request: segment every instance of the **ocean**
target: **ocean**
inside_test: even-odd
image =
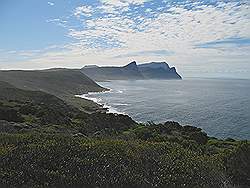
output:
[[[91,93],[82,96],[108,107],[110,113],[120,113],[128,115],[138,122],[145,122],[152,121],[156,123],[168,121],[176,121],[183,125],[190,125],[200,127],[210,136],[214,136],[220,138],[250,139],[250,80],[230,79],[210,79],[189,78],[182,80],[147,80],[125,81],[121,81],[99,82],[98,84],[104,87],[112,89],[111,91],[102,93]]]

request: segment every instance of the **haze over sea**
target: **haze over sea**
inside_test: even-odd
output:
[[[99,82],[100,85],[111,89],[111,92],[101,93],[91,93],[84,96],[90,99],[102,104],[106,107],[110,107],[110,112],[117,112],[127,114],[137,121],[142,122],[152,121],[154,122],[177,121],[181,124],[186,125],[191,125],[200,127],[211,136],[222,138],[232,137],[230,138],[250,139],[250,80],[245,79],[209,79],[189,78],[182,80],[148,80],[126,81],[121,81]]]

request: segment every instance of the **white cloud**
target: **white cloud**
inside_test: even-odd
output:
[[[119,7],[117,6],[127,6],[131,4],[136,5],[145,4],[143,3],[148,2],[152,0],[101,0],[102,3],[111,5]]]
[[[53,18],[55,19],[49,19],[45,21],[48,23],[52,23],[65,28],[68,27],[66,25],[68,21],[67,20],[63,20],[58,18]]]
[[[52,2],[48,2],[48,5],[53,6],[54,6],[54,3]]]
[[[201,2],[185,1],[188,5],[194,7],[191,9],[181,5],[172,4],[159,7],[155,9],[151,8],[141,7],[148,1],[142,0],[102,0],[102,5],[98,7],[87,6],[83,5],[75,9],[74,15],[78,17],[86,15],[87,19],[83,20],[79,28],[69,28],[67,35],[78,41],[63,47],[66,51],[50,52],[46,51],[40,58],[30,60],[30,65],[38,64],[42,62],[43,66],[73,66],[80,67],[86,64],[97,64],[101,65],[110,64],[124,64],[132,60],[143,61],[167,61],[171,62],[178,67],[188,70],[188,66],[194,67],[213,66],[220,65],[221,62],[231,62],[235,63],[238,58],[238,64],[230,65],[233,69],[246,64],[250,60],[249,46],[233,48],[230,46],[226,46],[218,48],[197,48],[197,45],[218,40],[223,40],[229,38],[250,38],[250,25],[249,4],[242,3],[240,6],[237,2],[220,3],[216,5],[207,5]],[[136,12],[130,10],[130,5],[140,5]],[[173,52],[169,54],[152,54],[162,50]],[[149,17],[144,14],[147,9],[154,17]],[[141,51],[151,52],[153,53],[141,53],[139,57],[135,52],[143,52]],[[101,15],[97,17],[90,17],[96,12]]]
[[[160,13],[154,18],[147,18],[139,16],[131,18],[125,15],[121,15],[114,17],[99,18],[87,21],[87,29],[70,31],[69,35],[81,41],[84,45],[88,46],[92,39],[97,44],[88,48],[103,48],[94,40],[97,38],[109,41],[112,45],[115,40],[120,46],[118,49],[115,45],[115,51],[131,51],[142,48],[145,50],[150,50],[165,49],[173,51],[178,54],[185,53],[189,53],[191,56],[194,50],[193,47],[197,44],[236,36],[243,37],[250,37],[248,30],[250,25],[249,19],[245,16],[248,10],[248,7],[236,7],[234,3],[226,3],[222,9],[212,6],[201,6],[197,7],[197,10],[189,10],[179,7],[173,7],[167,12]],[[138,24],[136,20],[142,21]],[[235,12],[240,12],[240,14],[236,14]],[[230,22],[236,22],[233,24]]]
[[[80,6],[76,8],[74,12],[74,15],[79,18],[81,15],[85,16],[89,16],[87,17],[91,16],[93,11],[91,6]]]
[[[147,2],[151,1],[153,0],[99,0],[104,4],[100,7],[102,8],[104,13],[116,14],[120,14],[129,10],[129,6],[136,5],[142,5]]]

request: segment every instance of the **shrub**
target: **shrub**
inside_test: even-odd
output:
[[[217,158],[201,154],[184,148],[178,144],[167,142],[156,143],[143,141],[130,141],[106,139],[103,140],[86,138],[62,136],[58,135],[40,135],[36,134],[26,135],[6,135],[0,135],[0,142],[3,143],[4,152],[0,152],[0,185],[5,186],[13,186],[18,187],[22,186],[61,187],[75,186],[88,187],[219,187],[223,185],[225,181],[221,164]]]
[[[226,168],[227,175],[230,177],[231,177],[233,183],[237,185],[248,186],[250,186],[250,143],[246,141],[247,142],[241,142],[236,148],[233,152],[231,152],[227,155],[226,156],[224,160]]]

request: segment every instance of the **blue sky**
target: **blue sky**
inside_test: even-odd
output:
[[[178,71],[185,76],[226,77],[233,77],[250,78],[250,3],[246,0],[237,1],[231,0],[220,1],[216,0],[201,0],[197,1],[189,0],[64,0],[53,0],[49,1],[43,0],[36,1],[32,0],[1,0],[0,5],[0,69],[38,69],[56,67],[67,67],[72,68],[81,67],[88,64],[107,65],[123,65],[135,59],[138,63],[153,61],[167,61],[171,66],[176,66]]]

